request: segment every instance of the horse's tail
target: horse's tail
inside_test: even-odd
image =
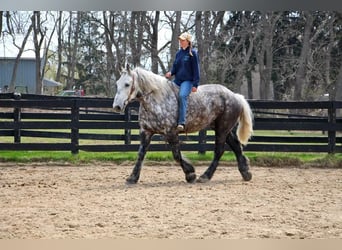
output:
[[[247,145],[248,141],[251,137],[253,133],[253,114],[249,104],[243,95],[237,94],[235,94],[236,96],[239,100],[243,107],[242,112],[240,116],[240,119],[239,124],[237,130],[237,135],[239,140],[243,145]]]

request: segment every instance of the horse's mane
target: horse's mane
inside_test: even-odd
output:
[[[138,82],[138,87],[146,94],[148,93],[154,96],[156,100],[161,101],[173,91],[172,89],[172,85],[169,81],[169,80],[162,76],[156,74],[150,71],[148,71],[140,67],[136,67],[133,71],[136,75]]]

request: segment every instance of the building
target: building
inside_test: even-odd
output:
[[[18,67],[16,76],[15,87],[15,92],[34,94],[36,93],[36,77],[35,72],[36,62],[35,58],[21,58]],[[14,66],[16,58],[12,57],[2,57],[0,60],[0,86],[1,92],[8,92],[12,76]],[[58,90],[62,88],[62,84],[48,79],[43,79],[43,91],[42,89],[43,94],[54,95]]]

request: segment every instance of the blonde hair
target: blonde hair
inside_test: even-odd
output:
[[[192,35],[187,32],[183,32],[178,38],[182,40],[185,40],[189,42],[189,52],[190,56],[193,56],[192,49]]]

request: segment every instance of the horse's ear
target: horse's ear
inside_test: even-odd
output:
[[[130,68],[129,64],[127,62],[126,67],[126,69],[129,74],[130,74],[131,69]]]
[[[123,63],[118,63],[117,66],[118,70],[120,74],[120,75],[124,73],[125,71],[124,66],[123,68]]]

